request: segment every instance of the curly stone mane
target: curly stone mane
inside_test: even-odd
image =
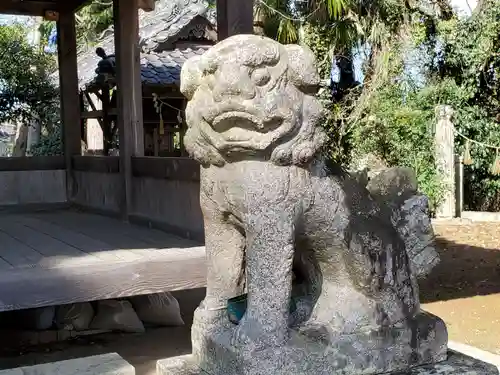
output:
[[[321,104],[315,97],[320,81],[315,65],[315,59],[312,51],[297,45],[282,45],[270,39],[257,36],[241,35],[224,40],[202,55],[190,59],[184,64],[181,75],[181,91],[189,100],[186,110],[188,129],[183,142],[189,154],[203,165],[222,166],[227,163],[251,158],[270,161],[278,165],[303,165],[311,162],[327,138],[319,125],[324,113]]]

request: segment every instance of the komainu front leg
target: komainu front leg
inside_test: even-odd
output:
[[[206,296],[200,308],[207,317],[226,317],[227,300],[243,293],[245,279],[244,274],[245,239],[233,216],[227,212],[223,212],[218,204],[202,193],[201,199],[205,228],[205,241],[207,264],[207,281]]]
[[[269,209],[248,220],[246,229],[247,243],[247,271],[248,299],[247,310],[236,331],[234,345],[248,345],[268,347],[281,344],[288,339],[289,333],[288,323],[292,284],[292,267],[293,263],[295,230],[293,215],[288,213],[286,209],[281,210],[277,207],[269,207]]]

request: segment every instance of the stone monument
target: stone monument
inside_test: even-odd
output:
[[[417,279],[425,276],[439,260],[434,244],[426,197],[417,193],[414,179],[407,170],[389,172],[385,181],[374,182],[367,188],[336,166],[327,164],[320,154],[326,137],[320,125],[325,110],[315,96],[320,82],[312,52],[298,45],[282,45],[268,38],[252,35],[237,35],[220,42],[201,56],[188,60],[182,69],[181,90],[189,100],[185,115],[189,128],[185,137],[185,145],[191,156],[201,163],[201,202],[205,223],[207,262],[207,295],[195,313],[192,331],[193,355],[159,361],[158,372],[165,375],[203,374],[208,375],[324,375],[346,374],[421,373],[443,361],[447,364],[440,373],[463,374],[456,370],[470,368],[466,358],[448,356],[446,326],[439,318],[420,310]],[[229,301],[244,308],[244,316],[231,318]]]
[[[454,125],[452,121],[452,117],[454,112],[450,106],[442,105],[436,107],[435,113],[438,120],[435,129],[435,156],[439,171],[442,176],[442,182],[445,188],[445,193],[441,204],[437,209],[436,216],[439,218],[444,218],[448,219],[456,217],[455,174],[455,145],[454,141],[455,137]]]

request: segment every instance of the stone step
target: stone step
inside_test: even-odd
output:
[[[135,368],[116,353],[109,353],[107,354],[49,363],[0,371],[0,375],[135,375]]]
[[[439,363],[421,366],[402,371],[387,373],[387,375],[500,375],[496,366],[478,359],[473,358],[458,352],[449,351],[447,360]],[[161,360],[157,362],[157,375],[213,375],[213,373],[209,373],[202,370],[197,364],[197,360],[191,355],[187,355]],[[264,368],[257,368],[246,373],[255,374],[264,374],[275,375],[275,371],[264,372]],[[235,366],[234,371],[228,371],[222,372],[226,375],[236,375],[241,374],[241,370]],[[298,374],[317,374],[316,370],[289,373],[289,375]],[[341,371],[329,372],[329,374],[335,375],[346,374],[342,369]]]

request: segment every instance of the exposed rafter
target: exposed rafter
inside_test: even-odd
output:
[[[87,1],[85,0],[0,0],[0,13],[7,14],[12,14],[36,16],[44,16],[46,11],[55,11],[59,12],[63,10],[67,11],[76,9]]]
[[[52,11],[59,12],[63,10],[66,11],[75,11],[91,0],[0,0],[0,14],[10,14],[34,16],[45,16],[47,11]],[[152,11],[154,8],[154,0],[139,0],[139,8],[148,11]]]

